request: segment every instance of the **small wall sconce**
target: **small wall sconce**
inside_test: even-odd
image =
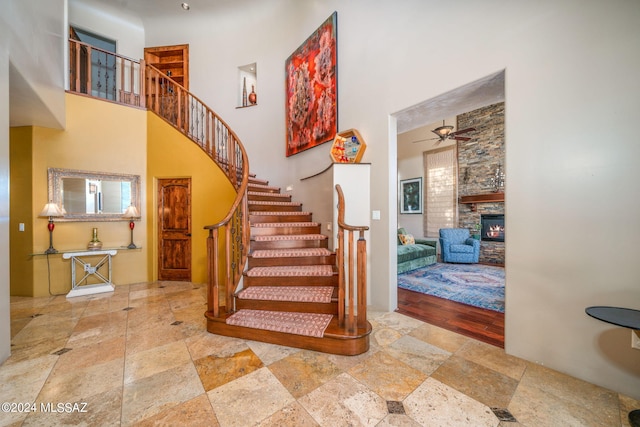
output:
[[[127,248],[130,249],[136,249],[137,247],[133,241],[133,232],[135,225],[134,220],[140,218],[140,215],[137,208],[131,204],[123,214],[123,218],[130,218],[129,226],[131,234],[131,241]]]
[[[48,202],[44,207],[42,211],[39,215],[40,217],[49,217],[48,228],[50,236],[50,244],[49,248],[45,252],[45,254],[54,254],[58,252],[53,246],[52,240],[52,236],[55,225],[53,219],[55,217],[59,217],[63,216],[63,210],[56,204],[52,202]]]

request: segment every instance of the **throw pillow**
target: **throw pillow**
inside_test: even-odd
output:
[[[401,234],[399,236],[401,240],[403,245],[408,245],[415,244],[415,237],[410,234]]]

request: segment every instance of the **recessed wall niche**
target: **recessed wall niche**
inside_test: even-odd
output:
[[[238,108],[242,108],[257,105],[257,63],[252,63],[238,67]]]

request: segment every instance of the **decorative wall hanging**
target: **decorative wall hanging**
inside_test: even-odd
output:
[[[365,150],[366,150],[366,144],[359,132],[355,129],[349,129],[349,130],[337,133],[333,141],[330,153],[330,157],[334,163],[360,163]]]
[[[423,212],[422,205],[422,177],[410,179],[400,181],[400,214],[420,214]]]
[[[287,157],[332,140],[337,132],[337,12],[334,12],[301,46],[292,53],[285,63],[286,81],[286,153]]]

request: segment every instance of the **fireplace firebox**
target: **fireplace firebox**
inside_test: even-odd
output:
[[[490,241],[505,242],[505,229],[504,214],[482,214],[481,217],[481,241]]]

